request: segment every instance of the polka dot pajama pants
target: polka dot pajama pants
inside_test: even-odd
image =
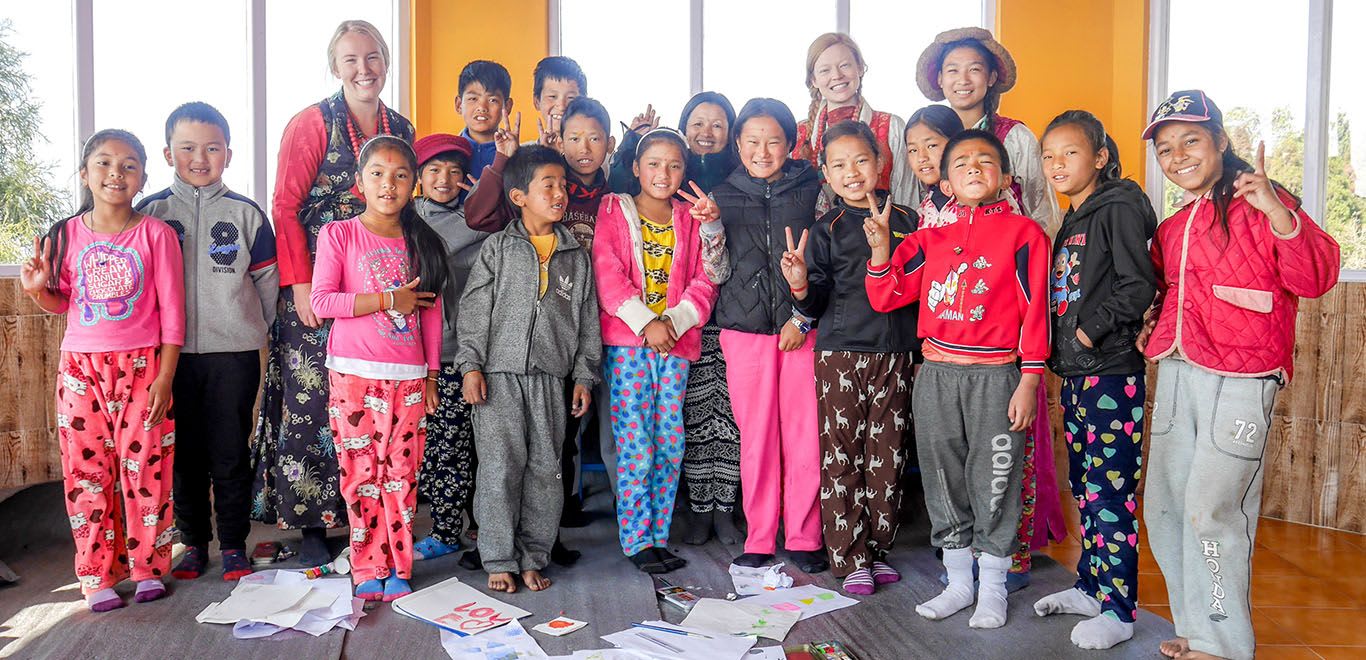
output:
[[[628,556],[650,547],[666,547],[684,450],[683,406],[689,367],[689,361],[677,357],[661,355],[648,347],[605,347],[604,373],[610,396],[610,423],[616,442],[617,514],[621,547]]]

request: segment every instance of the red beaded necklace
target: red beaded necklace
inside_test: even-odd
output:
[[[346,118],[346,124],[349,138],[355,159],[359,157],[362,144],[360,137],[356,128],[353,114],[348,110]],[[386,134],[391,134],[390,124],[386,110],[382,102],[380,102],[375,135]]]

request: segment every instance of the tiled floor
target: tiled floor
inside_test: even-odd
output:
[[[1259,524],[1253,563],[1252,598],[1259,660],[1325,659],[1366,659],[1366,536],[1263,518]],[[1146,537],[1140,537],[1140,606],[1170,619],[1164,580],[1147,546]],[[1081,552],[1075,508],[1067,507],[1069,538],[1043,551],[1061,563],[1074,566]]]

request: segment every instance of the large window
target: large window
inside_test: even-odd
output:
[[[78,190],[76,158],[84,139],[99,128],[123,128],[138,136],[149,152],[147,193],[167,187],[174,173],[163,158],[165,118],[178,104],[204,100],[222,111],[230,124],[233,159],[223,179],[231,188],[269,207],[279,143],[284,126],[295,113],[341,88],[328,69],[326,46],[339,21],[360,18],[372,22],[389,43],[392,61],[383,100],[401,112],[403,63],[407,50],[403,19],[408,0],[289,0],[144,0],[132,14],[116,3],[56,0],[49,2],[5,2],[0,9],[0,21],[10,23],[3,43],[25,54],[18,62],[28,79],[27,101],[41,106],[32,145],[35,178],[58,192],[61,212],[75,207]],[[7,214],[0,221],[0,264],[17,262],[10,234],[31,234],[30,227],[12,227]],[[52,219],[43,217],[37,226],[44,226]],[[0,135],[13,136],[6,126]]]
[[[229,188],[247,194],[252,193],[252,159],[248,6],[247,0],[144,0],[140,12],[129,12],[121,3],[97,2],[93,3],[94,124],[97,129],[120,128],[133,132],[148,150],[148,182],[143,192],[150,194],[169,186],[175,173],[164,157],[166,116],[180,104],[191,101],[207,102],[226,117],[232,136],[233,159],[223,177]],[[129,67],[129,59],[115,55],[134,47],[129,35],[140,35],[148,56],[156,65]],[[193,15],[193,26],[185,19]]]
[[[551,0],[556,7],[559,53],[576,59],[590,75],[590,95],[602,101],[616,121],[627,122],[651,103],[665,125],[673,126],[685,101],[694,93],[708,89],[725,94],[738,110],[749,97],[773,97],[785,102],[800,121],[808,115],[811,99],[805,85],[805,57],[810,42],[821,33],[844,30],[856,38],[870,67],[864,79],[864,92],[872,107],[904,117],[928,102],[915,85],[914,61],[938,32],[955,27],[984,25],[984,7],[994,6],[994,0],[948,3],[932,0],[748,0],[739,3],[714,0],[660,0],[641,12],[639,3],[617,0]],[[611,17],[612,38],[603,38],[603,16]]]
[[[1357,175],[1366,167],[1366,142],[1353,139],[1352,127],[1366,131],[1366,85],[1355,71],[1366,53],[1356,29],[1366,23],[1366,3],[1325,0],[1150,0],[1157,45],[1166,41],[1166,51],[1154,50],[1150,97],[1158,99],[1177,89],[1203,89],[1219,105],[1235,151],[1251,163],[1260,142],[1265,144],[1267,174],[1303,199],[1304,208],[1340,242],[1346,278],[1366,279],[1366,181]],[[1150,166],[1149,187],[1168,216],[1179,203],[1182,192]]]

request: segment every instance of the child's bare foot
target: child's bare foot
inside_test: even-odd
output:
[[[508,572],[502,572],[498,573],[490,573],[489,576],[487,586],[491,590],[508,593],[514,593],[517,587],[513,575]]]
[[[526,570],[521,573],[521,578],[530,590],[535,591],[540,591],[550,587],[553,581],[543,576],[538,570]]]
[[[1174,639],[1164,641],[1160,643],[1159,649],[1163,656],[1170,658],[1178,658],[1189,652],[1189,643],[1187,639],[1178,637]]]

